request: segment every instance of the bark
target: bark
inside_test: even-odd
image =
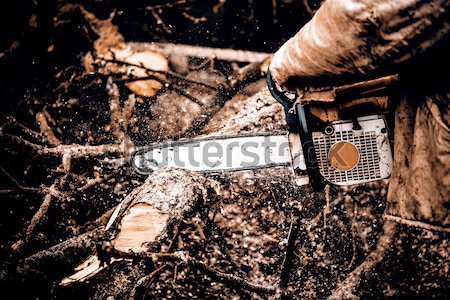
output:
[[[121,259],[114,258],[114,252],[125,253],[140,253],[158,250],[161,242],[167,239],[170,234],[170,230],[175,227],[192,212],[203,201],[214,198],[214,182],[209,180],[198,174],[177,169],[165,169],[154,173],[148,177],[144,184],[135,189],[116,209],[105,228],[104,240],[111,242],[111,249],[106,250],[110,253],[104,253],[105,249],[101,249],[78,267],[76,273],[64,279],[61,284],[66,286],[76,282],[85,281],[105,268],[107,264]],[[134,276],[135,271],[131,271],[130,276]]]
[[[231,49],[213,48],[197,46],[179,44],[157,43],[131,43],[132,47],[141,50],[149,50],[158,52],[168,56],[174,53],[178,56],[185,56],[199,58],[209,58],[214,57],[219,60],[240,62],[249,63],[257,63],[266,59],[271,56],[271,53],[266,53]]]

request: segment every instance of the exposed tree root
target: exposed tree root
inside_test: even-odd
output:
[[[272,294],[276,293],[278,289],[277,286],[263,285],[250,282],[241,277],[219,271],[189,256],[188,252],[178,251],[173,253],[144,253],[138,254],[122,253],[117,256],[128,259],[138,258],[141,259],[148,259],[155,263],[159,261],[169,261],[178,262],[199,270],[217,281],[233,285],[237,285],[247,290],[260,293]]]
[[[396,232],[397,224],[393,222],[384,223],[383,232],[377,243],[376,249],[367,256],[363,263],[362,263],[350,273],[342,283],[338,284],[337,288],[333,292],[327,299],[358,299],[358,297],[354,294],[356,290],[360,283],[362,275],[366,276],[371,273],[375,266],[383,260],[387,251],[388,251],[390,246],[392,245],[394,236]]]
[[[38,123],[40,130],[41,134],[53,145],[57,145],[61,144],[61,142],[55,135],[48,122],[49,118],[51,121],[51,118],[48,112],[44,109],[43,111],[37,113],[36,116],[36,122]]]
[[[40,266],[45,263],[49,263],[54,266],[61,265],[69,265],[74,263],[74,260],[81,256],[86,256],[89,252],[94,250],[97,244],[99,237],[101,237],[101,228],[97,228],[97,229],[87,232],[75,237],[66,240],[45,250],[40,251],[24,259],[18,266],[16,270],[17,273],[26,275],[27,273],[42,272]]]
[[[177,169],[167,169],[156,172],[149,176],[145,183],[133,191],[116,209],[106,227],[104,239],[111,242],[111,249],[106,253],[97,252],[97,258],[92,257],[80,266],[75,274],[66,278],[62,281],[62,285],[69,285],[75,282],[83,281],[93,276],[104,268],[104,263],[109,264],[111,258],[116,260],[115,253],[131,253],[135,255],[146,252],[150,249],[159,249],[159,244],[169,233],[169,229],[175,227],[204,200],[215,196],[211,193],[206,193],[207,189],[213,187],[214,183],[207,180],[201,175]],[[123,254],[118,258],[123,258]]]
[[[67,178],[66,175],[61,178],[56,179],[54,183],[50,187],[46,189],[46,195],[45,195],[42,203],[39,208],[33,216],[25,232],[24,238],[15,243],[12,247],[14,252],[19,253],[21,252],[24,246],[28,243],[32,236],[37,226],[42,223],[51,204],[54,197],[60,197],[62,193],[58,191],[59,184]]]
[[[23,192],[39,193],[43,193],[45,190],[46,189],[31,187],[27,187],[22,185],[14,178],[2,167],[0,165],[0,171],[2,171],[8,178],[14,186],[14,189],[10,189],[0,190],[0,193],[13,193],[18,191]]]

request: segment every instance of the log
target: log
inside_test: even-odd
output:
[[[250,97],[246,97],[239,94],[225,104],[213,117],[204,128],[203,134],[228,134],[249,131],[261,132],[274,131],[278,131],[285,129],[286,123],[282,107],[270,94],[265,86],[259,90],[261,91]]]
[[[78,269],[76,273],[63,279],[61,285],[66,286],[85,281],[96,274],[100,277],[107,276],[107,285],[103,279],[103,284],[96,285],[93,290],[96,290],[96,296],[105,297],[109,295],[120,296],[125,296],[130,292],[129,287],[150,272],[141,264],[130,264],[128,259],[124,257],[123,253],[130,253],[130,256],[136,256],[140,253],[144,254],[157,251],[161,241],[167,240],[169,232],[192,212],[198,211],[198,206],[204,199],[214,197],[218,194],[214,189],[216,182],[205,178],[199,174],[176,169],[164,169],[150,175],[145,182],[126,197],[116,209],[106,227],[105,239],[110,240],[117,254],[111,258],[112,266],[105,265],[97,253],[93,253]],[[284,122],[281,108],[265,88],[262,92],[250,97],[238,97],[226,104],[212,121],[205,132],[234,133],[255,129],[264,131],[271,130],[279,130]],[[228,118],[236,112],[236,107],[240,107],[239,118]]]
[[[178,56],[184,56],[198,58],[209,58],[214,57],[220,60],[233,62],[254,63],[260,62],[273,55],[269,53],[249,51],[218,48],[213,48],[181,44],[163,43],[144,43],[134,42],[129,44],[131,48],[137,51],[153,51],[161,53],[167,57],[172,54],[176,54]]]
[[[115,251],[122,253],[143,253],[158,249],[161,241],[167,238],[171,228],[176,226],[192,212],[193,212],[202,200],[213,197],[215,183],[199,174],[177,169],[167,168],[151,174],[144,183],[127,196],[115,210],[105,229],[104,239],[110,241],[112,248],[108,251],[114,255]],[[76,273],[63,279],[61,285],[68,286],[76,282],[85,281],[101,271],[111,262],[122,260],[113,256],[110,260],[104,261],[104,254],[98,252],[92,255],[76,269]]]
[[[75,263],[74,258],[79,257],[85,257],[88,253],[94,249],[102,228],[98,228],[68,239],[47,249],[38,252],[24,259],[18,265],[15,271],[17,274],[28,275],[31,273],[43,273],[41,265],[52,265],[62,267],[73,264]],[[0,278],[0,282],[8,278]],[[7,273],[9,278],[11,274]]]

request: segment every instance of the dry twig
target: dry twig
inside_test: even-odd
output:
[[[310,221],[308,226],[307,227],[307,231],[310,232],[323,218],[325,212],[323,211],[321,211]],[[334,208],[334,207],[340,203],[341,203],[344,198],[340,193],[339,196],[334,201],[330,203],[328,207],[328,211],[331,212]]]
[[[102,58],[102,60],[106,62],[115,63],[120,65],[129,66],[135,67],[143,69],[148,73],[149,77],[136,77],[123,81],[126,82],[131,82],[135,81],[152,79],[162,81],[162,79],[151,74],[151,73],[155,73],[165,75],[171,78],[177,79],[184,82],[201,86],[205,87],[212,90],[217,90],[217,87],[211,85],[206,83],[193,80],[185,77],[176,73],[169,71],[164,71],[156,70],[148,68],[141,64],[141,65],[130,63],[123,61],[118,60],[114,58],[112,59],[108,59]]]
[[[287,288],[289,281],[290,276],[290,272],[292,268],[292,263],[295,256],[295,245],[300,229],[300,223],[301,219],[297,210],[293,215],[291,222],[289,231],[287,239],[287,245],[285,255],[284,257],[280,274],[279,287],[281,288],[277,291],[279,298],[283,298],[287,297]]]
[[[35,271],[36,267],[45,262],[52,262],[52,264],[67,264],[68,257],[75,256],[82,254],[87,254],[95,248],[98,238],[102,236],[101,234],[102,228],[96,228],[96,229],[68,239],[47,249],[38,252],[24,259],[18,266],[16,271],[21,274],[25,274]]]
[[[352,251],[353,249],[352,257],[348,266],[349,269],[353,264],[356,258],[356,250],[357,252],[356,241],[355,231],[356,223],[357,212],[358,206],[357,208],[357,203],[354,199],[353,201],[353,205],[352,216],[351,225],[352,245]]]
[[[315,13],[314,12],[309,4],[308,0],[303,0],[303,3],[306,10],[311,16]]]
[[[326,240],[327,224],[327,216],[330,212],[330,187],[328,183],[325,187],[324,191],[326,203],[323,212],[323,240]]]
[[[53,131],[49,125],[48,122],[49,118],[51,121],[51,118],[48,112],[44,109],[42,111],[37,113],[36,116],[36,120],[39,125],[40,130],[41,134],[43,134],[51,144],[56,146],[57,145],[61,144],[61,142],[55,135]]]
[[[237,285],[250,291],[267,294],[274,294],[277,290],[277,286],[263,285],[250,282],[241,277],[225,273],[222,272],[210,267],[203,263],[191,257],[186,252],[180,251],[172,253],[125,253],[115,252],[113,256],[128,259],[145,259],[150,260],[154,263],[161,261],[168,261],[179,262],[205,273],[213,279],[217,280],[226,284]]]
[[[165,23],[160,16],[163,10],[164,9],[168,8],[172,8],[186,4],[189,1],[185,0],[180,0],[173,3],[164,3],[166,4],[147,6],[145,9],[149,11],[155,19],[158,25],[161,25],[166,32],[170,34],[172,33],[171,26],[166,25]]]
[[[185,131],[186,136],[190,136],[194,135],[202,130],[211,118],[214,115],[224,106],[226,102],[234,96],[247,85],[261,77],[259,66],[264,62],[262,61],[250,64],[246,66],[239,71],[237,76],[231,76],[229,82],[229,86],[220,88],[216,96],[214,97],[213,102],[210,106],[206,107],[201,116],[197,119],[190,125],[189,129]]]
[[[37,226],[41,224],[45,217],[54,197],[60,197],[62,192],[59,192],[58,188],[61,182],[65,181],[68,175],[65,175],[61,178],[56,179],[54,183],[50,187],[45,189],[46,194],[39,208],[33,216],[25,232],[24,238],[16,242],[12,247],[15,253],[20,253],[26,245],[32,238],[32,236]]]
[[[0,193],[9,193],[17,191],[28,192],[38,193],[42,193],[43,192],[43,188],[27,187],[23,186],[12,176],[3,168],[0,165],[0,170],[4,173],[13,184],[14,185],[14,189],[8,190],[0,190]]]
[[[40,134],[28,128],[11,116],[5,116],[0,114],[0,119],[3,123],[0,127],[0,136],[7,131],[11,131],[21,135],[41,144],[55,146]]]
[[[139,279],[134,286],[131,291],[129,297],[130,295],[130,299],[136,299],[136,294],[139,288],[144,285],[149,286],[155,277],[157,275],[167,267],[170,265],[166,263],[161,266],[149,274]]]

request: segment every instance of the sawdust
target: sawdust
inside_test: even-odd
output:
[[[146,203],[163,212],[168,213],[174,218],[181,218],[186,212],[185,207],[192,207],[192,203],[200,196],[207,198],[206,189],[207,181],[202,175],[180,169],[166,168],[152,174],[146,180],[140,193],[135,199],[135,203]]]
[[[224,107],[213,117],[204,130],[204,133],[235,133],[249,131],[262,131],[275,131],[285,129],[286,123],[284,117],[284,113],[281,105],[276,102],[270,94],[267,88],[265,87],[250,98],[245,95],[239,94],[235,97],[226,103]]]

